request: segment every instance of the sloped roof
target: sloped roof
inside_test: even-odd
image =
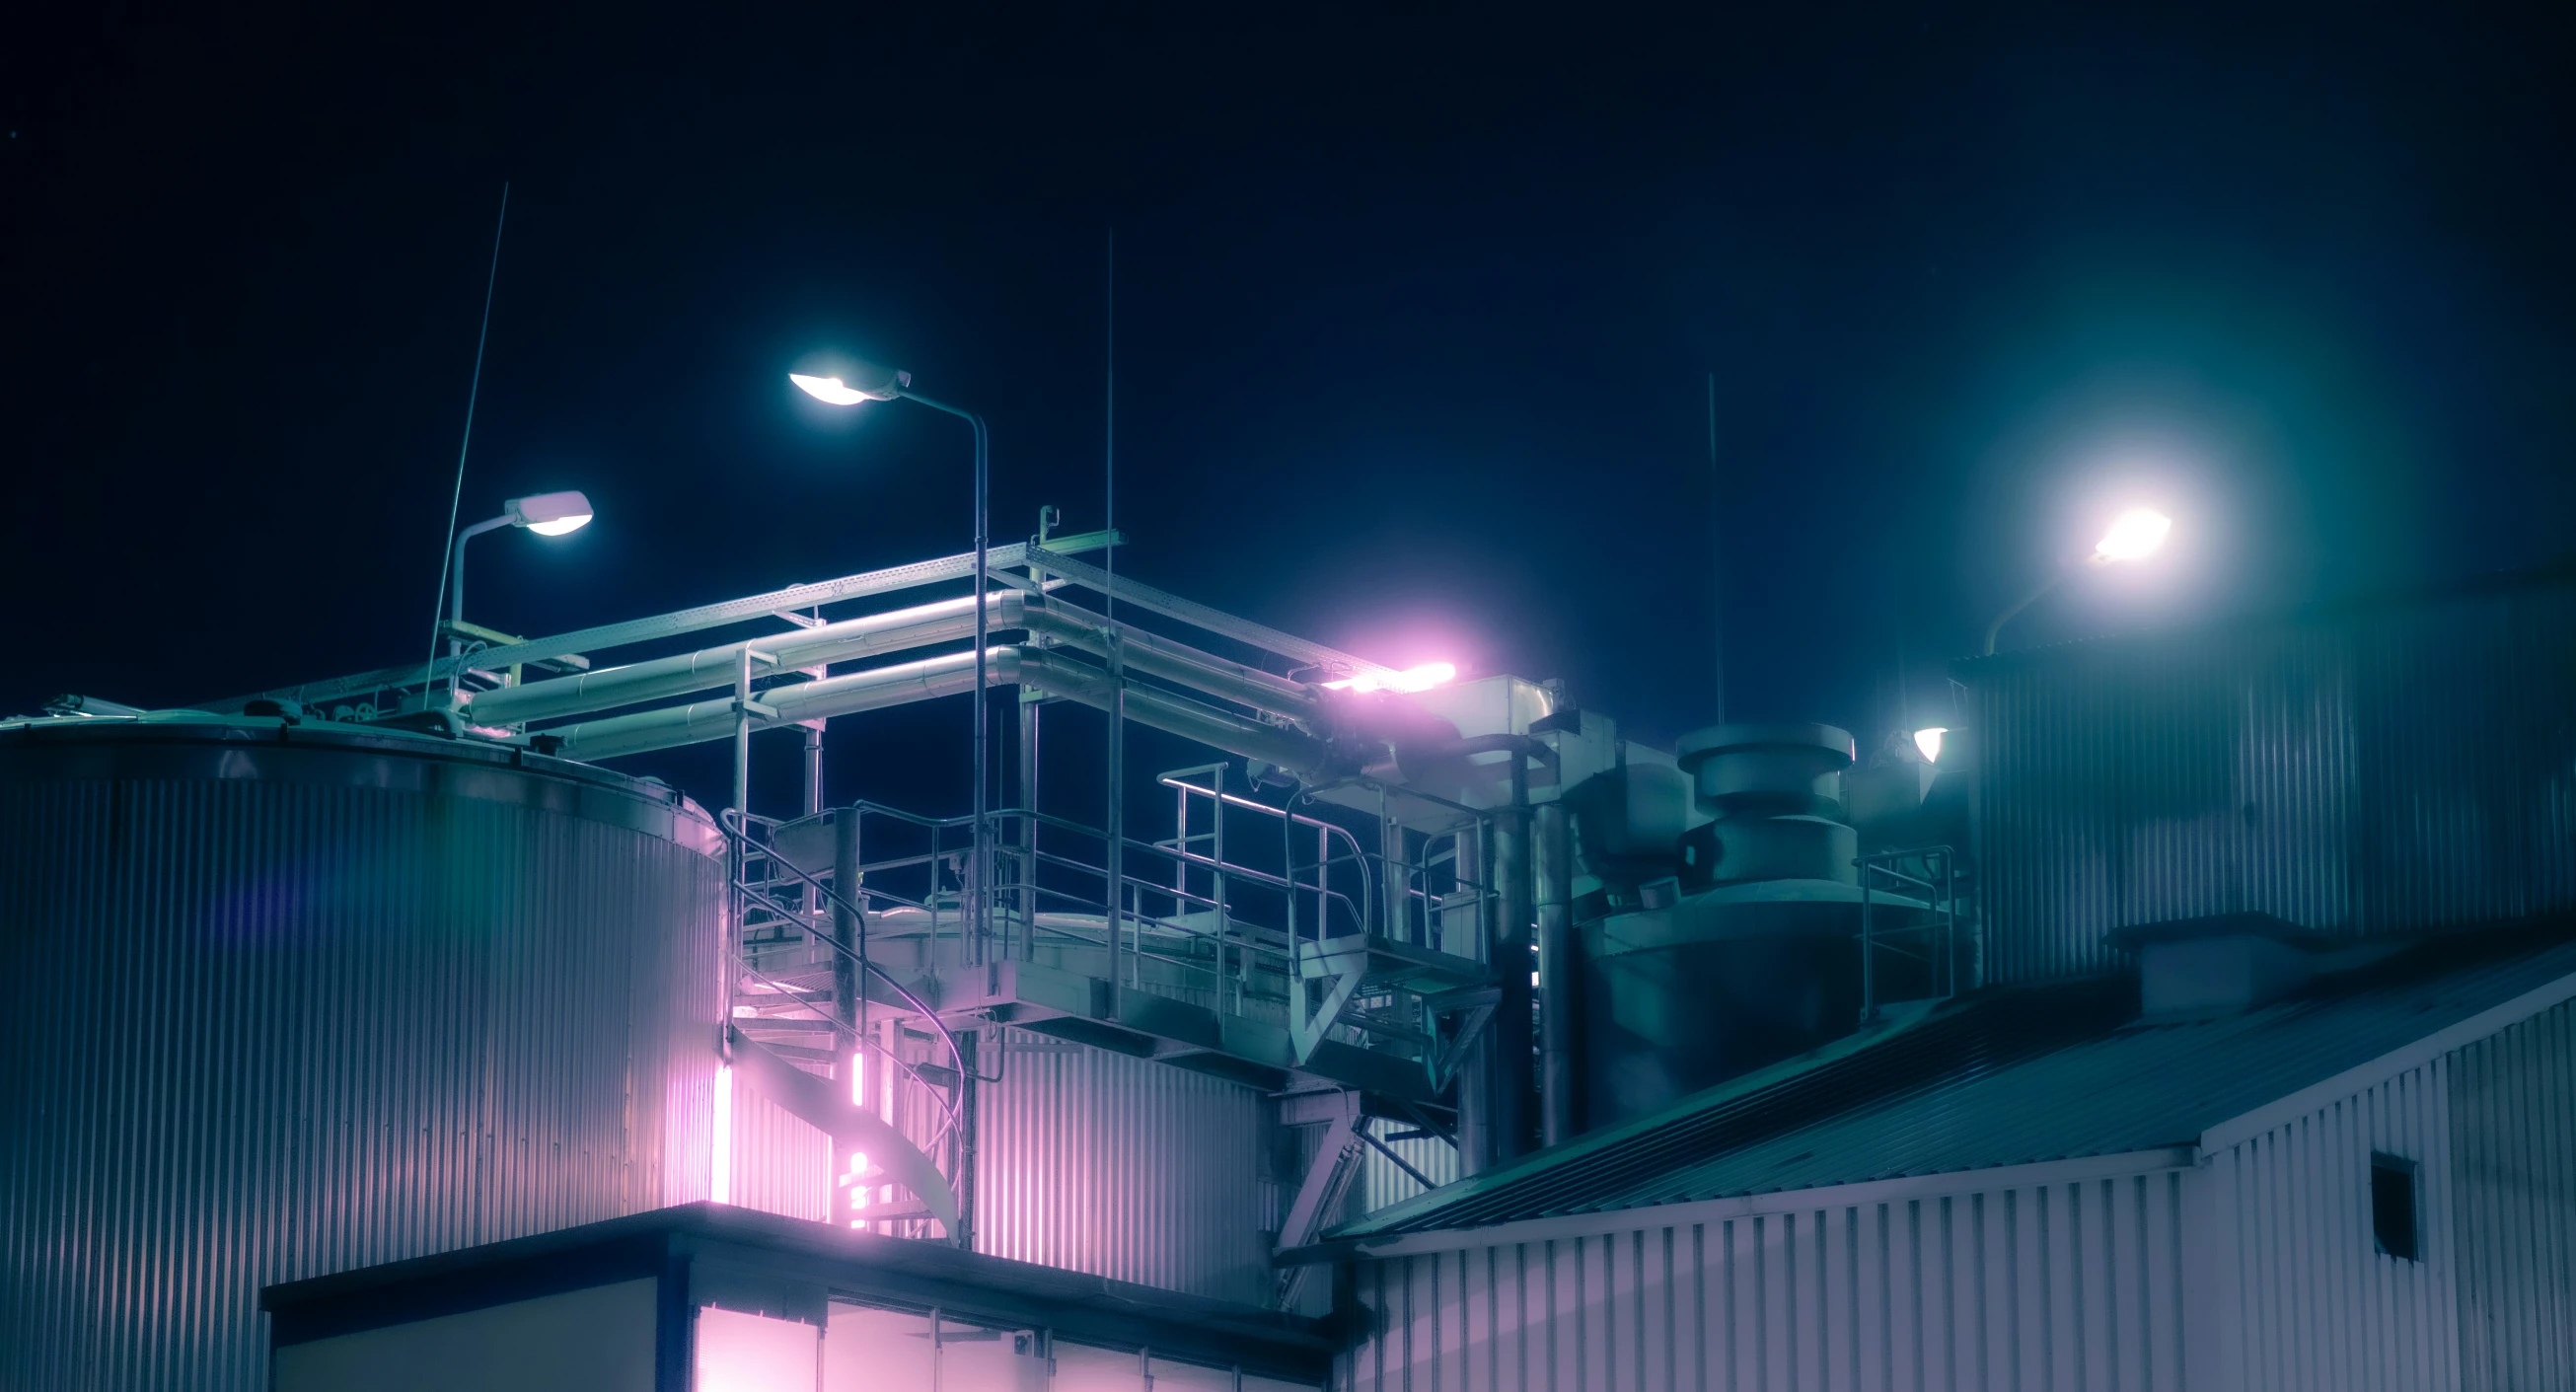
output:
[[[2192,1145],[2210,1128],[2576,973],[2568,922],[2455,935],[2419,944],[2367,967],[2319,979],[2301,994],[2226,1019],[2138,1022],[2134,980],[2099,978],[1984,991],[1866,1036],[1705,1091],[1647,1118],[1578,1139],[1379,1211],[1327,1234],[1330,1240],[1473,1228],[1519,1221]]]

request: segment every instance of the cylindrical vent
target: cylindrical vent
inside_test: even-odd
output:
[[[1841,818],[1844,774],[1854,762],[1853,738],[1836,727],[1810,724],[1735,724],[1699,730],[1681,740],[1677,763],[1692,780],[1699,806],[1716,818],[1680,835],[1680,901],[1601,918],[1583,927],[1585,1123],[1596,1127],[1648,1114],[1714,1083],[1821,1045],[1855,1027],[1861,1006],[1857,836]]]

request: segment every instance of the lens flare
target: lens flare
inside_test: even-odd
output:
[[[1435,662],[1420,665],[1387,675],[1370,674],[1324,683],[1326,689],[1352,691],[1366,693],[1384,690],[1405,693],[1416,693],[1429,690],[1454,679],[1458,672],[1453,663]]]

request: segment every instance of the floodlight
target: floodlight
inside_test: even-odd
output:
[[[1373,673],[1324,683],[1325,689],[1344,690],[1366,693],[1384,690],[1410,694],[1425,691],[1454,679],[1458,671],[1452,663],[1433,662],[1381,676]]]
[[[585,495],[578,491],[564,491],[508,500],[504,506],[514,524],[544,536],[560,536],[579,529],[592,521],[594,512]]]
[[[1943,747],[1943,742],[1947,727],[1927,727],[1914,732],[1912,736],[1913,743],[1926,763],[1937,763]]]
[[[860,363],[835,376],[789,373],[789,381],[815,399],[834,406],[852,406],[868,401],[892,400],[902,395],[909,384],[909,374]]]
[[[2172,520],[2160,512],[2147,508],[2136,508],[2123,513],[2115,519],[2090,558],[2095,564],[2103,564],[2141,559],[2160,549],[2172,527]]]

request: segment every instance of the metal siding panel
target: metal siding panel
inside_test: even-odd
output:
[[[2476,1391],[2576,1384],[2576,1005],[2561,1005],[2453,1054],[2449,1094],[2454,1173],[2451,1208],[2459,1261],[2457,1325],[2462,1387]]]
[[[11,993],[0,1019],[0,1113],[11,1116],[0,1157],[0,1386],[252,1389],[266,1385],[260,1286],[628,1213],[702,1194],[720,922],[719,864],[658,834],[582,816],[584,794],[559,799],[561,779],[489,765],[419,774],[441,758],[315,745],[222,752],[167,743],[93,757],[78,777],[12,761],[0,776],[0,968]]]
[[[1252,1090],[1161,1064],[1005,1029],[1005,1072],[1000,1083],[979,1084],[976,1246],[988,1253],[1169,1289],[1257,1304],[1268,1294],[1270,1250],[1262,1226],[1271,1217],[1260,1171],[1266,1101]]]
[[[2212,1375],[2229,1385],[2328,1390],[2441,1388],[2459,1385],[2448,1320],[2456,1303],[2452,1224],[2444,1214],[2452,1188],[2445,1062],[2438,1060],[2222,1151],[2190,1182],[2212,1186],[2214,1246],[2198,1255],[2218,1275],[2241,1270],[2237,1300],[2213,1299],[2201,1308],[2216,1327],[2194,1329]],[[2368,1182],[2373,1150],[2414,1158],[2420,1166],[2424,1260],[2404,1261],[2375,1251]]]
[[[1603,1389],[2028,1389],[2163,1389],[2184,1387],[2184,1178],[2162,1173],[1830,1209],[1795,1209],[1686,1228],[1624,1228],[1546,1243],[1362,1262],[1357,1286],[1375,1332],[1353,1357],[1353,1368],[1388,1367],[1385,1387]]]
[[[2320,933],[2362,938],[2483,922],[2576,906],[2576,588],[2559,581],[2262,626],[2129,637],[2000,659],[1971,668],[1984,779],[1978,814],[1989,979],[2022,981],[2113,967],[2103,935],[2124,925],[2239,910],[2268,911]]]
[[[859,1211],[848,1208],[847,1191],[835,1187],[843,1166],[836,1164],[832,1138],[757,1092],[737,1084],[733,1099],[733,1203],[765,1212],[812,1221],[849,1222]]]

